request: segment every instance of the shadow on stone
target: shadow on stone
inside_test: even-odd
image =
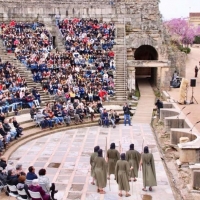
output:
[[[82,184],[72,184],[72,187],[71,185],[70,191],[82,191],[84,185]]]
[[[60,164],[61,163],[50,163],[48,166],[48,167],[53,168],[59,168]]]
[[[150,195],[145,195],[147,194],[143,195],[142,196],[142,200],[152,200],[152,196]]]
[[[67,198],[67,199],[72,200],[70,199],[76,200],[74,199],[78,200],[81,199],[81,193],[74,193],[76,192],[72,193],[74,192],[69,192]]]

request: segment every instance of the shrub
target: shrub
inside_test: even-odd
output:
[[[194,42],[192,43],[196,44],[200,44],[200,36],[196,36]]]
[[[187,54],[189,54],[191,51],[192,50],[188,47],[179,47],[179,50],[186,53]]]

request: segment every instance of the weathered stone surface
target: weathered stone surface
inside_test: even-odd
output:
[[[179,139],[179,143],[185,143],[190,141],[188,137],[182,137]]]

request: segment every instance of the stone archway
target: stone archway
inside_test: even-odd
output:
[[[135,50],[134,56],[135,60],[158,60],[158,55],[157,51],[153,46],[149,45],[141,45],[140,47]]]
[[[151,61],[158,60],[158,53],[156,49],[151,45],[142,45],[135,49],[134,56],[135,60],[141,60],[138,62],[143,62],[144,60],[144,64],[147,61]],[[157,85],[157,76],[158,72],[157,67],[141,66],[143,67],[137,67],[135,68],[135,72],[136,78],[148,78],[150,82],[154,85]]]

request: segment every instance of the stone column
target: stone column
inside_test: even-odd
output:
[[[132,90],[135,90],[135,67],[128,67],[128,89],[130,93],[134,91]]]

